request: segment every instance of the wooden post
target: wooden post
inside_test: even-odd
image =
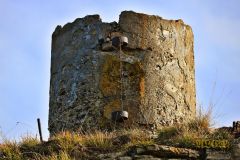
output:
[[[39,133],[41,143],[42,141],[43,143],[42,133],[41,129],[41,125],[40,118],[37,119]]]

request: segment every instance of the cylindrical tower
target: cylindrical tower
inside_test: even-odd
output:
[[[163,126],[186,122],[195,116],[196,101],[195,88],[194,65],[193,38],[193,34],[190,26],[184,24],[182,20],[165,20],[160,17],[141,14],[130,11],[123,11],[120,16],[119,23],[114,22],[110,23],[103,23],[98,15],[92,15],[77,19],[73,23],[69,23],[62,27],[58,25],[52,36],[51,78],[50,91],[49,122],[49,128],[51,135],[63,130],[94,129],[104,129],[123,125],[114,123],[111,121],[112,112],[121,110],[121,103],[124,110],[128,112],[128,118],[124,123],[125,127],[132,126],[149,126],[157,128]],[[113,39],[120,36],[128,37],[128,44],[123,46],[121,56],[119,56],[119,49],[113,45]]]

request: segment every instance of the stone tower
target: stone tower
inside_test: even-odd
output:
[[[195,86],[194,54],[193,47],[193,33],[191,27],[187,25],[181,20],[166,20],[161,17],[137,13],[130,11],[123,11],[120,16],[119,22],[105,23],[101,21],[99,15],[92,15],[77,19],[73,22],[69,23],[62,27],[57,26],[52,36],[51,67],[51,73],[49,117],[49,130],[51,134],[64,130],[72,130],[105,129],[116,125],[121,127],[140,126],[151,126],[157,128],[162,126],[185,122],[189,120],[195,116],[196,101]],[[118,49],[105,47],[103,45],[113,37],[120,35],[128,37],[128,45],[122,49],[122,56],[120,60]],[[116,124],[111,121],[111,112],[121,109],[121,102],[123,103],[123,107],[129,114],[129,118],[122,124]],[[123,81],[120,81],[120,61],[123,69]],[[121,91],[120,85],[123,86]]]

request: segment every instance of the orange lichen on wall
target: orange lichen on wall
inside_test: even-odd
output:
[[[104,112],[103,113],[104,117],[109,118],[107,119],[111,119],[111,114],[113,111],[117,111],[121,110],[120,101],[119,99],[116,99],[110,102],[105,106],[104,107]]]
[[[147,29],[148,19],[148,17],[146,15],[142,14],[139,15],[139,16],[142,22],[141,25],[142,23],[141,30],[142,36],[145,37],[146,35],[146,33],[145,33]],[[142,38],[141,41],[141,46],[142,48],[146,48],[147,44],[146,45],[147,42],[145,41],[147,40]]]
[[[110,55],[106,55],[105,61],[104,62],[102,66],[102,68],[100,80],[100,90],[101,90],[103,95],[106,96],[111,96],[115,95],[119,92],[119,88],[120,84],[119,85],[120,77],[120,73],[119,68],[120,70],[120,64],[119,60],[116,56]]]
[[[142,77],[141,76],[139,85],[140,91],[140,95],[142,99],[144,97],[145,89],[145,82],[144,77]]]
[[[123,96],[129,95],[138,95],[140,99],[141,98],[144,97],[145,89],[144,71],[143,70],[142,65],[140,62],[130,63],[126,61],[122,61],[123,68],[122,69],[128,74],[123,78],[126,80],[121,81],[120,72],[120,61],[118,56],[116,55],[105,55],[104,61],[102,66],[100,79],[100,83],[99,87],[103,95],[104,96],[110,98],[105,103],[103,114],[105,118],[110,119],[111,119],[111,113],[114,111],[121,110],[120,100],[121,90],[121,82],[124,87],[123,92],[122,93],[126,94]],[[130,111],[132,107],[136,111],[136,108],[133,107],[131,105],[128,101],[123,100],[125,109],[130,112]],[[129,92],[129,88],[131,88],[131,92],[132,91],[136,93],[131,93]],[[131,107],[130,109],[129,107],[130,105]],[[133,98],[136,99],[136,97]],[[127,97],[130,98],[129,96]]]

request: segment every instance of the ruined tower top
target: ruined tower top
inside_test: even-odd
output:
[[[193,34],[190,26],[186,25],[182,20],[167,20],[160,17],[137,13],[130,11],[123,11],[120,16],[119,22],[106,23],[102,22],[99,15],[92,15],[77,19],[73,22],[69,23],[62,27],[57,26],[52,36],[51,69],[50,101],[49,108],[49,129],[51,134],[64,130],[111,129],[111,127],[146,127],[150,126],[154,128],[188,121],[195,116],[196,101],[195,90],[194,62],[193,41]],[[124,110],[128,113],[128,119],[121,123],[112,122],[112,112]],[[119,47],[115,46],[116,38],[123,37],[127,44]]]

